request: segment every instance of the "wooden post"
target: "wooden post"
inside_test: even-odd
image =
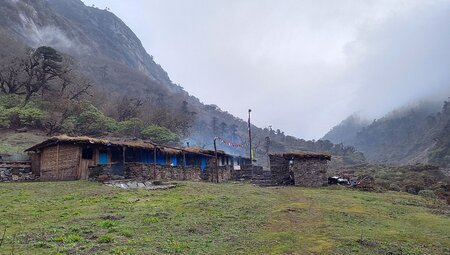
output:
[[[82,178],[81,174],[82,176],[82,168],[81,170],[82,164],[82,156],[83,146],[80,146],[79,149],[79,163],[78,167],[77,172],[78,179],[82,179],[81,176]]]
[[[154,174],[154,180],[156,180],[156,162],[157,156],[156,151],[157,153],[157,148],[155,145],[154,150],[154,171],[153,176]]]
[[[40,151],[40,157],[39,162],[40,160],[39,171],[39,177],[42,178],[42,172],[43,174],[42,170],[43,162],[44,150],[46,149],[41,149],[37,151]]]
[[[125,167],[126,159],[126,147],[124,146],[122,146],[123,161],[124,168]]]
[[[57,169],[57,174],[55,174],[59,177],[60,177],[59,168],[59,142],[57,145],[56,160],[57,167],[56,171]]]
[[[215,163],[216,169],[215,168],[216,174],[215,172],[216,178],[216,182],[219,183],[219,167],[218,156],[216,143],[216,139],[218,139],[218,137],[215,137],[213,142],[214,142],[215,159]],[[214,179],[214,174],[213,172],[213,178],[211,179]]]

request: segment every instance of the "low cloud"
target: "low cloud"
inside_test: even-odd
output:
[[[84,0],[86,4],[103,8],[107,6],[128,24],[143,42],[147,50],[166,70],[174,81],[206,103],[214,104],[244,119],[248,108],[252,108],[254,123],[262,127],[272,125],[300,138],[319,138],[333,126],[354,112],[361,112],[369,118],[376,118],[400,106],[426,97],[441,100],[445,99],[449,90],[450,74],[446,69],[450,61],[450,22],[449,9],[450,1],[389,0],[381,1],[305,1],[291,0],[275,1],[255,0],[207,1],[145,0],[126,1]]]

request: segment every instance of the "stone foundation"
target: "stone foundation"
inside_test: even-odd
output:
[[[156,180],[179,181],[188,180],[192,181],[196,181],[200,180],[200,168],[190,167],[175,166],[159,165],[147,164],[134,163],[126,164],[125,171],[125,178],[129,179],[138,180]]]
[[[186,180],[193,181],[200,181],[203,174],[209,176],[207,171],[201,171],[201,169],[197,167],[185,166],[187,167],[178,166],[158,165],[138,163],[126,163],[124,167],[122,164],[123,174],[121,175],[114,174],[114,165],[98,165],[89,167],[89,179],[92,180],[102,181],[128,179],[140,181],[152,180],[173,181],[182,181]],[[226,179],[227,177],[226,171],[219,171],[221,180]]]

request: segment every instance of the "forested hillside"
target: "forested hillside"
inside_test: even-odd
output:
[[[212,147],[214,137],[218,136],[235,144],[247,144],[247,123],[214,105],[206,105],[171,81],[168,75],[145,50],[138,38],[119,18],[109,11],[86,6],[79,0],[5,0],[0,7],[0,128],[16,129],[24,127],[40,129],[51,135],[56,133],[81,134],[96,136],[123,136],[150,139],[157,142],[179,145],[189,142],[191,146]],[[307,141],[288,136],[278,129],[252,127],[255,155],[261,165],[265,164],[267,153],[294,150],[324,151],[363,162],[364,157],[352,148],[320,141]],[[248,155],[247,149],[219,144],[219,148],[237,154]]]
[[[393,112],[380,119],[374,121],[369,125],[358,126],[352,118],[345,120],[339,125],[333,128],[324,138],[336,142],[340,141],[347,145],[355,146],[360,151],[364,153],[368,160],[379,163],[409,164],[420,163],[429,163],[445,167],[450,165],[450,107],[449,102],[445,101],[439,108],[436,103],[422,103],[415,106],[403,108]]]

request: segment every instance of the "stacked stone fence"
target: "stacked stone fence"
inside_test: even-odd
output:
[[[233,174],[234,170],[233,170],[232,166],[222,166],[216,167],[214,166],[210,167],[212,166],[205,168],[205,170],[201,172],[201,179],[205,181],[214,182],[222,182],[230,180],[233,178]]]
[[[3,182],[10,182],[31,181],[35,180],[39,177],[37,177],[33,174],[30,161],[0,161],[0,181]]]
[[[178,181],[190,180],[191,181],[198,181],[202,180],[207,181],[216,182],[218,177],[220,182],[221,182],[231,179],[232,173],[232,168],[229,166],[219,166],[217,173],[214,169],[208,168],[203,171],[198,167],[190,166],[181,166],[159,165],[139,163],[125,163],[125,165],[118,166],[113,164],[97,165],[89,167],[89,179],[101,181],[113,180],[130,179],[142,181],[149,180]],[[121,171],[114,170],[114,168],[121,167],[123,168],[122,174],[116,174]]]

